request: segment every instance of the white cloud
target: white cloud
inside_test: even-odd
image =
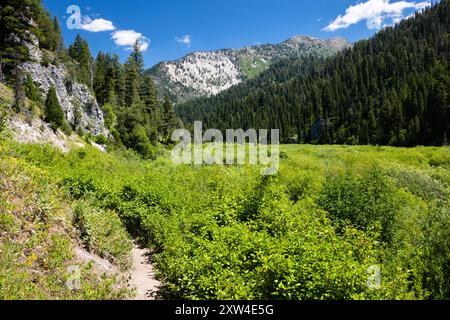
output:
[[[367,0],[369,1],[348,7],[344,16],[340,15],[331,23],[321,31],[328,31],[333,32],[339,29],[347,28],[351,25],[356,24],[362,21],[366,20],[368,29],[380,29],[383,25],[384,21],[390,19],[394,24],[404,19],[404,11],[408,9],[421,10],[431,5],[430,1],[418,2],[400,1],[392,3],[388,0]]]
[[[134,43],[138,40],[140,41],[140,47],[141,51],[146,51],[148,48],[150,43],[149,39],[148,39],[140,33],[133,30],[119,30],[112,33],[112,38],[116,44],[116,45],[124,47],[128,50],[132,50],[131,49]]]
[[[81,29],[86,31],[93,32],[97,32],[112,31],[116,29],[114,25],[111,21],[103,19],[104,18],[95,19],[93,20],[88,17],[84,17],[83,22],[81,26]]]
[[[189,48],[191,45],[192,41],[192,37],[189,35],[185,35],[181,37],[175,37],[175,39],[177,42],[185,45]]]
[[[131,50],[135,42],[139,39],[141,51],[146,51],[149,47],[151,41],[140,33],[134,30],[117,30],[112,21],[101,18],[94,19],[93,17],[99,14],[92,14],[90,15],[85,15],[81,17],[81,24],[80,29],[90,32],[94,32],[115,31],[111,33],[112,40],[116,43],[117,46],[123,47],[127,50]]]

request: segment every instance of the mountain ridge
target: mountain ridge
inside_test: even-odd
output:
[[[328,59],[294,59],[283,64],[275,64],[268,73],[264,73],[253,81],[242,84],[213,97],[201,98],[177,106],[177,111],[186,124],[202,120],[205,128],[237,128],[249,129],[280,128],[283,142],[323,144],[372,144],[398,146],[435,145],[447,145],[450,132],[448,89],[450,85],[448,45],[450,2],[446,0],[392,26],[385,28],[369,39],[359,41],[353,45],[352,49],[346,50]]]
[[[237,49],[227,48],[211,51],[199,51],[190,53],[179,59],[161,62],[146,71],[154,80],[158,89],[163,95],[168,96],[176,103],[181,103],[198,97],[215,95],[245,81],[256,77],[268,69],[274,63],[280,60],[311,55],[328,57],[352,45],[344,38],[334,38],[323,40],[313,37],[297,35],[277,44],[270,43],[259,45],[245,46]]]

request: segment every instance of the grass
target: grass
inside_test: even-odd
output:
[[[269,69],[270,65],[268,62],[264,62],[264,61],[258,58],[250,58],[242,57],[240,58],[239,59],[239,65],[243,72],[247,77],[248,79],[252,79],[257,77],[259,75],[265,71]]]
[[[120,286],[117,278],[113,276],[99,275],[94,272],[90,263],[85,264],[78,260],[74,253],[74,249],[78,244],[78,236],[77,231],[72,224],[73,213],[72,202],[68,200],[54,182],[46,168],[40,168],[31,162],[16,155],[10,145],[4,141],[0,141],[0,299],[17,300],[34,299],[119,299],[129,296],[128,291]],[[66,285],[71,276],[71,268],[76,267],[80,269],[81,275],[81,287],[74,291]],[[29,146],[30,150],[42,148],[37,146]],[[57,155],[57,151],[52,151],[49,155]]]
[[[196,299],[449,299],[450,257],[450,148],[408,148],[289,145],[282,146],[282,159],[279,174],[273,177],[262,177],[257,166],[176,166],[170,160],[168,151],[155,161],[142,161],[131,154],[101,153],[90,147],[74,150],[64,155],[46,146],[17,145],[11,142],[3,142],[0,156],[1,162],[16,162],[40,172],[25,181],[41,181],[39,190],[46,190],[43,185],[58,189],[48,193],[56,199],[39,203],[60,203],[67,197],[72,214],[71,221],[86,247],[126,268],[131,235],[143,241],[156,252],[155,261],[159,276],[165,285],[163,293],[169,298]],[[368,287],[368,272],[374,266],[380,267],[382,276],[379,289]],[[10,214],[0,216],[0,225],[13,229],[16,224]],[[20,277],[19,266],[11,265],[3,268]],[[9,173],[10,180],[23,176],[17,170]],[[45,212],[61,212],[51,206]],[[2,197],[5,208],[12,204]],[[36,257],[49,255],[37,252]],[[15,252],[11,246],[8,256]]]

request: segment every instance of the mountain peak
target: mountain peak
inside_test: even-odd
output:
[[[349,46],[348,40],[341,38],[335,38],[327,40],[323,40],[313,37],[298,35],[278,44],[267,44],[252,46],[248,46],[238,49],[224,49],[206,52],[194,52],[178,60],[162,62],[146,72],[154,78],[159,89],[163,94],[174,98],[174,102],[183,102],[198,97],[215,95],[231,87],[249,79],[256,77],[269,68],[274,63],[283,59],[300,57],[309,55],[330,56]]]
[[[318,42],[323,41],[319,39],[314,37],[301,35],[297,35],[295,36],[294,36],[285,41],[284,42],[284,43],[289,42],[293,43],[310,42]]]

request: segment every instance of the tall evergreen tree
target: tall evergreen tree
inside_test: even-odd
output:
[[[12,76],[12,80],[16,82],[21,82],[20,77],[16,71],[17,66],[30,59],[26,42],[31,42],[32,36],[38,34],[38,27],[33,21],[42,14],[42,10],[39,0],[3,0],[0,6],[0,82],[4,82],[8,76]]]
[[[163,138],[165,142],[169,142],[170,138],[171,135],[174,130],[179,128],[180,122],[174,110],[174,108],[168,97],[167,96],[164,100],[162,110],[162,124],[161,131]]]
[[[135,60],[131,55],[126,62],[124,67],[125,71],[125,107],[132,107],[140,104],[140,91],[141,75]]]
[[[85,40],[78,34],[75,39],[73,44],[69,48],[68,53],[71,58],[79,63],[78,76],[78,81],[87,85],[92,88],[93,84],[93,59],[87,41]]]
[[[55,49],[56,51],[60,51],[64,50],[64,40],[62,34],[61,26],[58,17],[55,16],[53,20],[53,28],[55,39]]]
[[[64,113],[59,103],[57,96],[55,87],[51,87],[48,92],[45,104],[44,117],[45,115],[45,121],[49,123],[54,130],[58,128],[63,124],[64,120]]]
[[[141,48],[141,44],[140,40],[136,40],[133,46],[132,50],[131,57],[134,61],[138,70],[139,74],[142,76],[144,72],[144,60]]]

